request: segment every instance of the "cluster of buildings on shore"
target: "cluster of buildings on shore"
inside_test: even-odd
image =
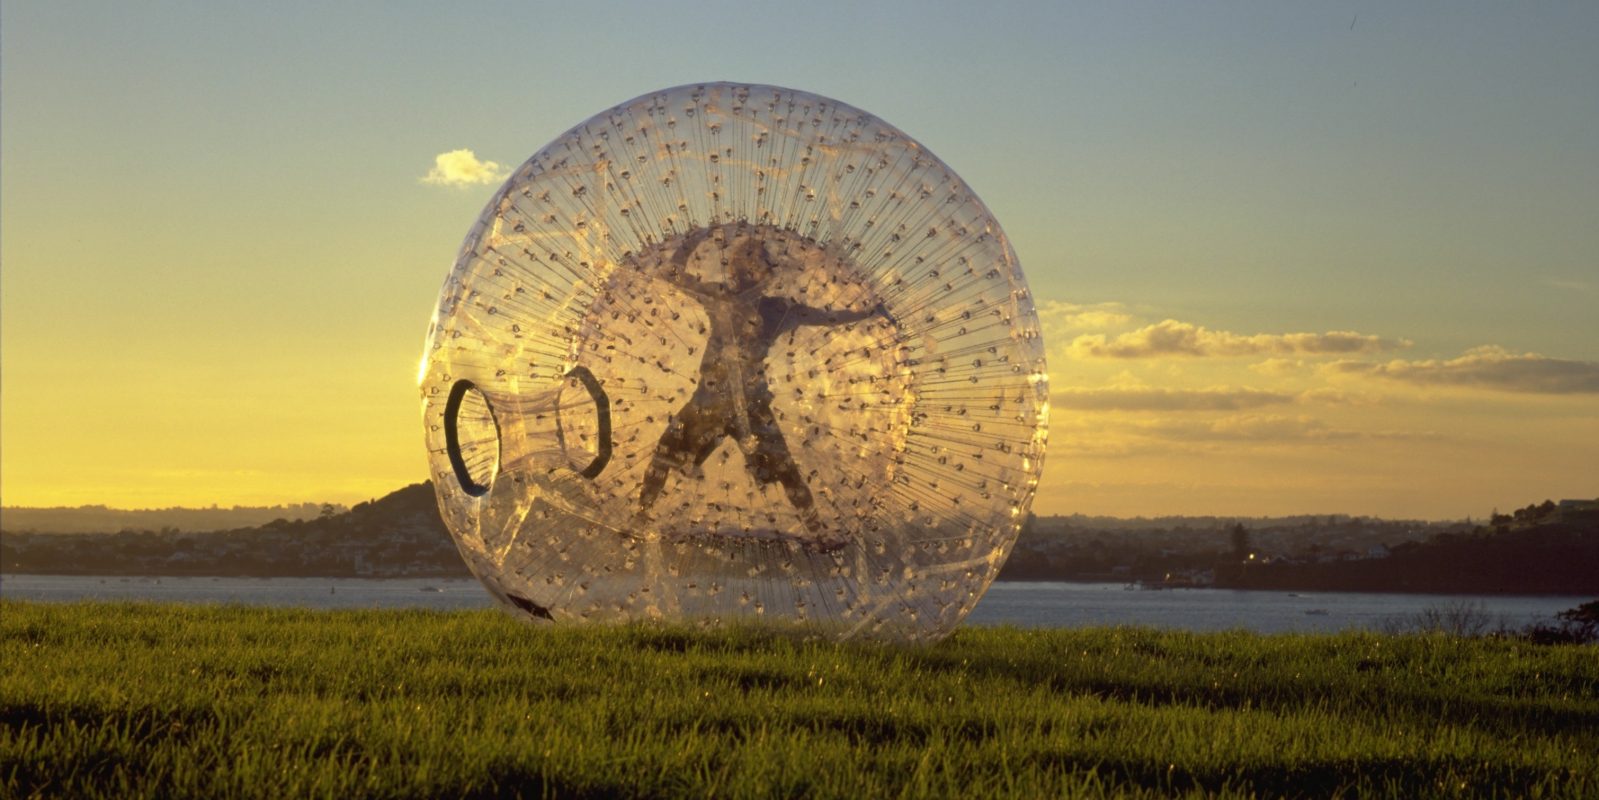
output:
[[[1442,533],[1468,531],[1474,526],[1467,522],[1433,523],[1322,515],[1240,521],[1215,518],[1168,518],[1153,520],[1120,520],[1063,516],[1033,518],[1006,565],[1007,578],[1090,580],[1130,583],[1145,586],[1211,586],[1217,582],[1217,569],[1243,562],[1258,564],[1321,563],[1386,558],[1393,547],[1425,540]]]

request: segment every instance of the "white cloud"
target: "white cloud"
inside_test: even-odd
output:
[[[1333,406],[1370,406],[1379,405],[1382,401],[1381,397],[1362,393],[1353,393],[1330,387],[1320,387],[1306,390],[1300,393],[1297,399],[1302,404]]]
[[[1121,358],[1140,358],[1174,356],[1327,355],[1377,352],[1408,346],[1411,342],[1346,331],[1246,335],[1211,329],[1171,319],[1110,338],[1103,334],[1090,334],[1077,337],[1070,345],[1070,353],[1076,357]]]
[[[1089,331],[1104,331],[1129,325],[1135,320],[1124,304],[1117,302],[1106,302],[1090,304],[1079,304],[1053,300],[1049,300],[1035,307],[1045,334],[1050,337]]]
[[[1305,415],[1292,416],[1243,414],[1211,420],[1164,420],[1139,426],[1142,432],[1158,439],[1182,442],[1326,443],[1361,440],[1436,440],[1440,435],[1430,431],[1402,430],[1357,430],[1331,427],[1321,420]]]
[[[1263,361],[1248,366],[1248,369],[1259,374],[1274,377],[1284,377],[1296,375],[1304,371],[1306,364],[1302,359],[1269,358]]]
[[[1088,410],[1187,411],[1235,410],[1294,402],[1294,395],[1243,388],[1183,389],[1148,388],[1106,388],[1102,389],[1067,389],[1053,391],[1051,398],[1052,404],[1065,408]]]
[[[458,149],[436,155],[434,167],[420,180],[423,184],[443,186],[466,186],[482,184],[493,184],[503,180],[509,171],[505,166],[493,161],[480,161],[471,149]]]
[[[1594,287],[1591,283],[1581,280],[1562,278],[1547,278],[1542,280],[1543,284],[1551,288],[1564,292],[1573,292],[1583,294],[1590,294],[1594,292]]]

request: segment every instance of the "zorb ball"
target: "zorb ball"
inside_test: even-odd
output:
[[[824,97],[770,86],[706,83],[657,91],[602,112],[555,139],[514,171],[474,223],[444,284],[428,333],[420,384],[427,449],[441,512],[469,567],[497,599],[527,616],[562,621],[666,620],[702,624],[759,622],[799,626],[831,636],[927,641],[947,634],[973,607],[1005,561],[1027,512],[1042,468],[1047,422],[1046,371],[1038,321],[1019,263],[997,221],[956,173],[909,136],[864,111]]]

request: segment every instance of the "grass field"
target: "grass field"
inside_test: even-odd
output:
[[[0,797],[410,797],[617,796],[998,797],[1223,795],[1599,797],[1599,648],[1432,636],[1199,634],[1130,629],[1032,631],[968,627],[934,647],[809,642],[751,629],[701,632],[659,627],[583,628],[525,626],[497,612],[323,611],[132,604],[6,604],[0,605]]]

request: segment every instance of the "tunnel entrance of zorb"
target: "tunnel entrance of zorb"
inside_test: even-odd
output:
[[[664,618],[706,622],[757,620],[799,623],[841,637],[937,638],[969,612],[1008,554],[1037,484],[1045,438],[1048,393],[1036,316],[1018,264],[996,221],[954,173],[904,134],[858,109],[803,93],[769,87],[718,84],[665,90],[603,112],[544,148],[513,174],[474,226],[445,285],[429,336],[422,386],[425,422],[441,510],[471,569],[509,606],[558,621]]]
[[[462,492],[474,497],[480,497],[487,493],[497,471],[499,462],[499,431],[491,409],[486,400],[470,380],[457,380],[451,388],[444,413],[444,424],[447,452],[456,482]]]

